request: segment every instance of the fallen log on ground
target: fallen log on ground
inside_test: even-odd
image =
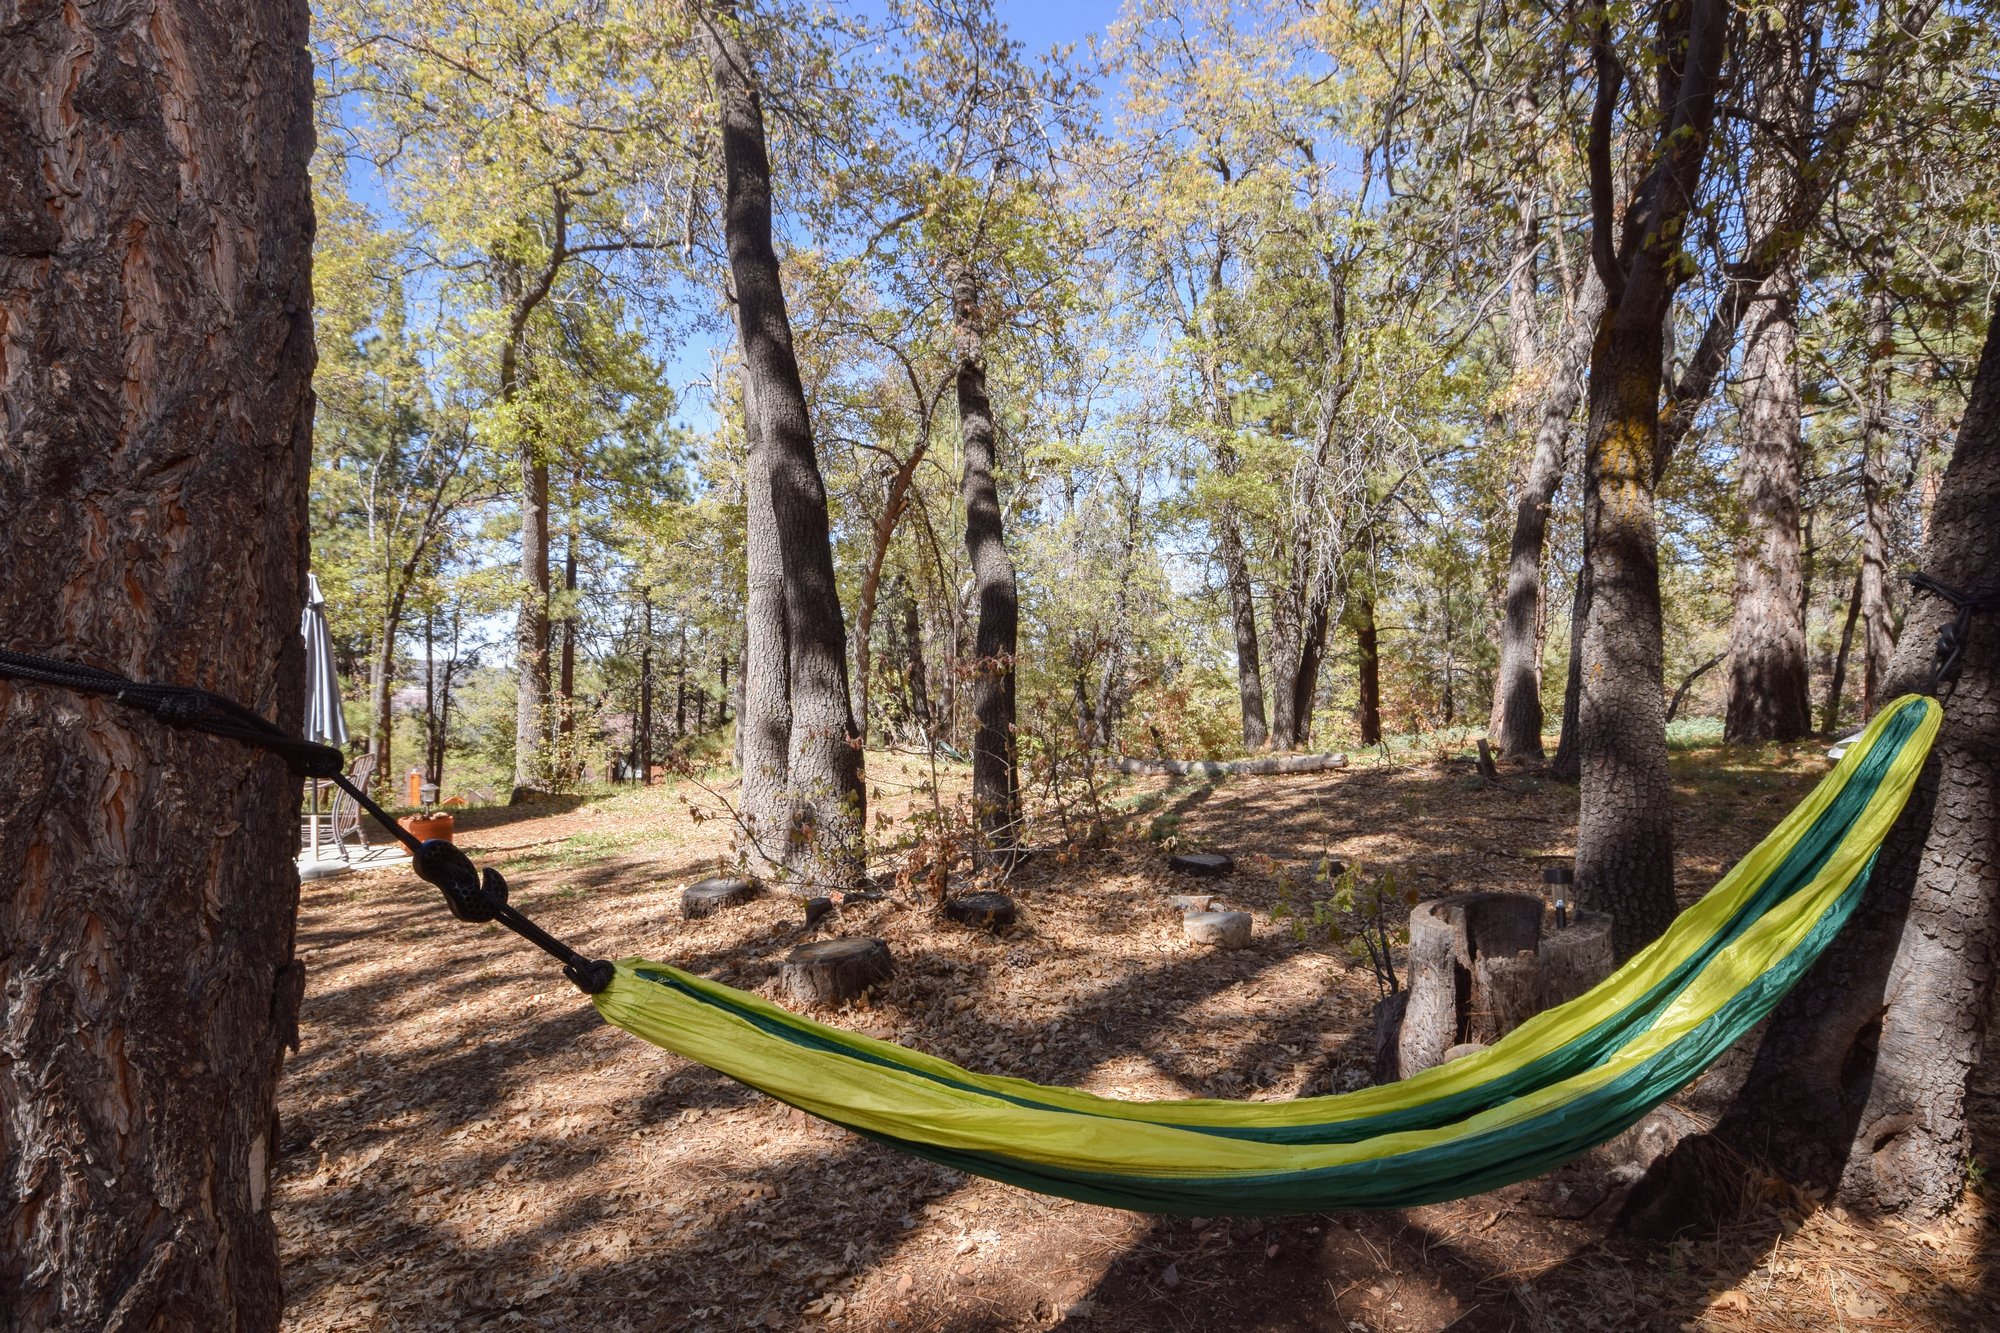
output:
[[[1345,768],[1349,762],[1346,754],[1319,754],[1315,755],[1283,755],[1225,761],[1149,759],[1126,756],[1115,758],[1111,765],[1121,774],[1141,776],[1192,776],[1216,778],[1239,775],[1265,775],[1311,773]]]

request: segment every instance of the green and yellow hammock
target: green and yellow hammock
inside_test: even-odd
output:
[[[1409,1206],[1466,1196],[1536,1175],[1621,1132],[1689,1082],[1773,1008],[1853,913],[1879,848],[1912,789],[1941,721],[1937,702],[1911,695],[1887,707],[1811,795],[1658,940],[1585,995],[1537,1016],[1487,1049],[1391,1085],[1287,1102],[1125,1101],[969,1071],[920,1052],[807,1020],[754,996],[642,958],[624,960],[594,1003],[607,1021],[785,1102],[873,1139],[952,1167],[1053,1195],[1148,1212],[1213,1215],[1286,1213]]]

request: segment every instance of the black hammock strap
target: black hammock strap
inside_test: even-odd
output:
[[[1978,612],[2000,609],[2000,593],[1973,593],[1946,583],[1926,573],[1916,572],[1904,576],[1916,589],[1936,596],[1952,605],[1957,613],[1939,629],[1929,682],[1925,692],[1935,697],[1942,686],[1954,680],[1961,665],[1973,615]]]
[[[489,866],[482,873],[462,850],[443,840],[418,840],[344,774],[345,762],[340,750],[291,735],[258,714],[222,696],[191,687],[136,681],[112,671],[0,648],[0,676],[107,697],[173,725],[219,736],[280,755],[294,772],[310,778],[332,780],[410,851],[414,873],[440,890],[453,916],[464,922],[498,922],[560,961],[566,976],[585,993],[597,993],[610,983],[612,963],[582,956],[508,902],[509,889],[500,872]]]

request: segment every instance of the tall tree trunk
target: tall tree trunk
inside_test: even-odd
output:
[[[1366,745],[1380,744],[1383,738],[1381,708],[1379,646],[1373,594],[1363,591],[1355,594],[1353,615],[1356,631],[1358,695],[1357,722],[1361,744]]]
[[[927,419],[919,427],[917,441],[908,457],[899,462],[886,489],[883,507],[872,528],[869,558],[863,574],[857,602],[853,652],[854,712],[859,735],[865,746],[869,727],[870,684],[872,675],[872,634],[882,573],[889,548],[907,506],[915,471],[927,452],[929,432]]]
[[[1829,734],[1837,731],[1854,633],[1858,622],[1861,603],[1862,573],[1857,571],[1854,592],[1850,599],[1832,671],[1823,712],[1821,730]]]
[[[1648,325],[1619,321],[1600,338],[1592,368],[1589,482],[1586,504],[1592,582],[1583,639],[1578,721],[1581,803],[1577,840],[1577,900],[1614,916],[1614,950],[1622,959],[1656,936],[1674,917],[1671,787],[1665,736],[1662,621],[1652,468],[1660,379],[1659,320]]]
[[[742,854],[751,869],[764,875],[783,876],[789,853],[790,825],[788,774],[792,722],[788,671],[789,651],[782,556],[772,499],[772,461],[755,406],[754,386],[746,363],[742,378],[748,450],[746,473],[746,574],[745,625],[736,757],[741,777]]]
[[[1868,397],[1863,432],[1862,482],[1864,523],[1859,601],[1863,636],[1863,716],[1871,717],[1883,701],[1881,688],[1894,646],[1889,588],[1889,515],[1884,476],[1888,448],[1890,389],[1894,349],[1891,299],[1886,287],[1877,282],[1870,294],[1868,332],[1869,344]]]
[[[1318,679],[1324,659],[1329,630],[1331,591],[1330,587],[1315,597],[1308,611],[1300,646],[1298,663],[1287,686],[1290,692],[1289,709],[1291,724],[1286,743],[1287,748],[1305,748],[1311,744],[1314,703],[1317,696]]]
[[[651,785],[653,756],[654,644],[653,605],[649,588],[642,595],[640,691],[634,761],[638,769],[640,784]]]
[[[394,631],[388,624],[378,627],[370,656],[369,694],[370,702],[369,752],[376,757],[373,787],[378,794],[394,792],[395,776],[391,770],[393,732],[391,709],[393,691]]]
[[[1243,742],[1247,749],[1258,749],[1271,739],[1267,723],[1253,589],[1239,528],[1233,512],[1224,512],[1216,518],[1218,551],[1224,570],[1236,650]]]
[[[162,0],[130,8],[13,7],[0,33],[0,516],[0,616],[8,646],[220,692],[298,734],[304,707],[303,610],[314,358],[310,292],[312,85],[306,4]],[[275,756],[157,720],[109,700],[0,681],[0,1032],[0,1330],[185,1329],[276,1330],[281,1298],[269,1174],[277,1155],[275,1094],[284,1044],[294,1041],[303,970],[293,956],[300,783]]]
[[[974,576],[978,610],[971,689],[975,725],[972,784],[974,806],[987,843],[981,858],[1003,866],[1013,861],[1020,837],[1020,805],[1015,727],[1018,600],[1014,567],[1006,548],[995,475],[997,438],[986,386],[983,319],[975,280],[965,271],[954,279],[955,331],[961,347],[955,385],[963,455],[962,496],[965,507],[965,543]]]
[[[1587,275],[1566,327],[1560,351],[1536,418],[1533,451],[1525,479],[1516,498],[1515,519],[1510,545],[1505,611],[1499,634],[1499,662],[1489,734],[1500,752],[1518,761],[1543,758],[1542,651],[1542,566],[1550,507],[1563,478],[1573,420],[1581,398],[1591,345],[1601,320],[1604,298],[1603,285],[1594,272]]]
[[[1803,473],[1797,318],[1799,264],[1794,252],[1773,263],[1745,316],[1747,331],[1742,363],[1737,462],[1741,530],[1736,551],[1725,739],[1740,742],[1799,739],[1810,732],[1801,528]],[[1804,65],[1803,0],[1786,0],[1779,8],[1751,20],[1742,58],[1756,115],[1745,214],[1754,235],[1776,234],[1806,190],[1795,159],[1808,109],[1801,105]]]
[[[2000,613],[1974,616],[1958,681],[1946,694],[1943,726],[1924,776],[1881,852],[1857,916],[1774,1016],[1749,1082],[1718,1133],[1774,1152],[1787,1169],[1810,1181],[1834,1186],[1850,1204],[1933,1216],[1957,1200],[1973,1150],[1965,1112],[1967,1079],[1982,1059],[2000,931],[2000,667]],[[2000,319],[1991,324],[1954,454],[1943,478],[1921,567],[1948,583],[1990,595],[1999,593],[2000,514]],[[1937,598],[1915,595],[1886,683],[1895,694],[1924,688],[1938,631],[1955,613]]]
[[[1588,620],[1590,563],[1586,544],[1584,558],[1580,566],[1572,599],[1568,661],[1557,751],[1550,761],[1549,775],[1559,781],[1579,782],[1581,773],[1579,722],[1582,676],[1582,649],[1584,630]]]
[[[755,443],[767,465],[753,470],[768,494],[783,582],[790,726],[785,773],[789,806],[786,864],[810,886],[852,886],[865,877],[865,791],[862,749],[851,711],[843,620],[833,568],[827,505],[773,243],[771,181],[759,90],[737,31],[734,3],[717,0],[708,19],[712,76],[718,93],[726,184],[725,235],[737,299],[751,409],[758,422]]]
[[[1738,436],[1738,488],[1743,530],[1736,553],[1735,586],[1729,638],[1729,683],[1724,738],[1736,742],[1800,739],[1811,731],[1802,590],[1803,574],[1801,559],[1802,449],[1797,350],[1797,269],[1786,264],[1767,281],[1763,299],[1750,316],[1743,361],[1743,399]]]
[[[515,625],[516,689],[515,768],[512,801],[530,800],[548,785],[546,762],[550,682],[549,487],[549,470],[531,439],[523,441],[521,463],[523,481],[519,567],[521,594]]]
[[[1590,132],[1593,261],[1606,288],[1606,310],[1591,360],[1585,480],[1586,549],[1591,581],[1582,647],[1578,732],[1581,784],[1576,867],[1577,902],[1612,914],[1614,949],[1622,959],[1656,936],[1675,916],[1670,777],[1664,725],[1663,651],[1655,495],[1661,468],[1659,428],[1665,330],[1680,269],[1680,241],[1701,177],[1730,16],[1723,0],[1693,0],[1657,10],[1657,49],[1667,56],[1660,83],[1664,101],[1653,159],[1629,204],[1624,226],[1616,229],[1611,137],[1623,72],[1611,48],[1607,19],[1593,48],[1600,84]]]
[[[576,518],[572,512],[566,535],[563,587],[565,594],[561,627],[561,644],[557,680],[557,734],[564,782],[571,782],[579,777],[578,762],[573,742],[575,723],[576,610],[578,564]],[[572,476],[572,495],[577,479]]]

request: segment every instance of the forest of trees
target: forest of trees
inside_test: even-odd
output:
[[[323,0],[315,37],[320,64],[314,557],[364,699],[361,731],[393,771],[398,686],[423,685],[416,718],[433,782],[452,764],[518,799],[667,762],[709,763],[733,718],[744,860],[762,874],[839,888],[867,874],[867,746],[970,759],[978,864],[1008,864],[1023,833],[1023,788],[1054,795],[1109,754],[1199,757],[1488,737],[1503,759],[1581,782],[1576,896],[1613,912],[1620,956],[1651,940],[1675,913],[1669,727],[1743,743],[1796,741],[1864,721],[1883,700],[1907,595],[1896,583],[1924,543],[2000,273],[1990,126],[1998,36],[1973,6],[1688,0],[1649,8],[1130,1],[1091,43],[1030,51],[992,1],[895,0],[878,10],[758,7],[572,6]]]
[[[1924,674],[1940,612],[1898,582],[1927,546],[1966,582],[1992,581],[1996,368],[1974,383],[2000,273],[2000,174],[1989,146],[2000,102],[2000,32],[1982,6],[1923,0],[1667,0],[1659,5],[1128,0],[1099,40],[1036,51],[1012,35],[999,0],[654,5],[622,0],[313,0],[309,38],[271,20],[313,59],[312,397],[295,385],[309,356],[278,314],[230,325],[228,373],[181,387],[311,425],[309,476],[268,457],[233,484],[298,499],[360,737],[385,787],[413,766],[444,791],[524,801],[666,766],[740,765],[741,856],[763,876],[840,888],[869,874],[868,751],[894,747],[970,765],[975,865],[1010,865],[1041,796],[1062,800],[1105,759],[1491,742],[1503,762],[1578,782],[1577,899],[1614,913],[1621,957],[1653,938],[1675,912],[1669,742],[1682,734],[1761,744],[1843,733]],[[1945,918],[1970,947],[1829,1036],[1826,1004],[1788,1016],[1831,1087],[1851,1052],[1963,1014],[1990,975],[1994,909],[1976,876],[1912,891],[1867,937],[1893,955],[1900,932]],[[1964,1156],[1963,1122],[1884,1129],[1909,1101],[1962,1091],[1974,1039],[1831,1132],[1874,1137],[1876,1175],[1849,1189],[1936,1207]],[[264,90],[272,166],[251,172],[220,139],[200,149],[218,174],[240,170],[272,249],[304,228],[304,119]],[[244,661],[277,660],[284,616],[153,626],[166,676],[193,637],[245,634]],[[1990,767],[1994,698],[1977,692],[1946,752]],[[0,211],[0,257],[24,265],[57,252],[22,208]],[[282,1004],[242,1075],[269,1111]],[[0,116],[0,188],[29,181]],[[1965,864],[1918,829],[1896,855]],[[16,369],[12,305],[0,306],[0,379]],[[1937,838],[1986,836],[1992,800]],[[258,701],[252,675],[186,670]],[[246,36],[273,80],[304,74]],[[210,73],[249,61],[209,45]],[[300,284],[275,268],[253,296]]]

